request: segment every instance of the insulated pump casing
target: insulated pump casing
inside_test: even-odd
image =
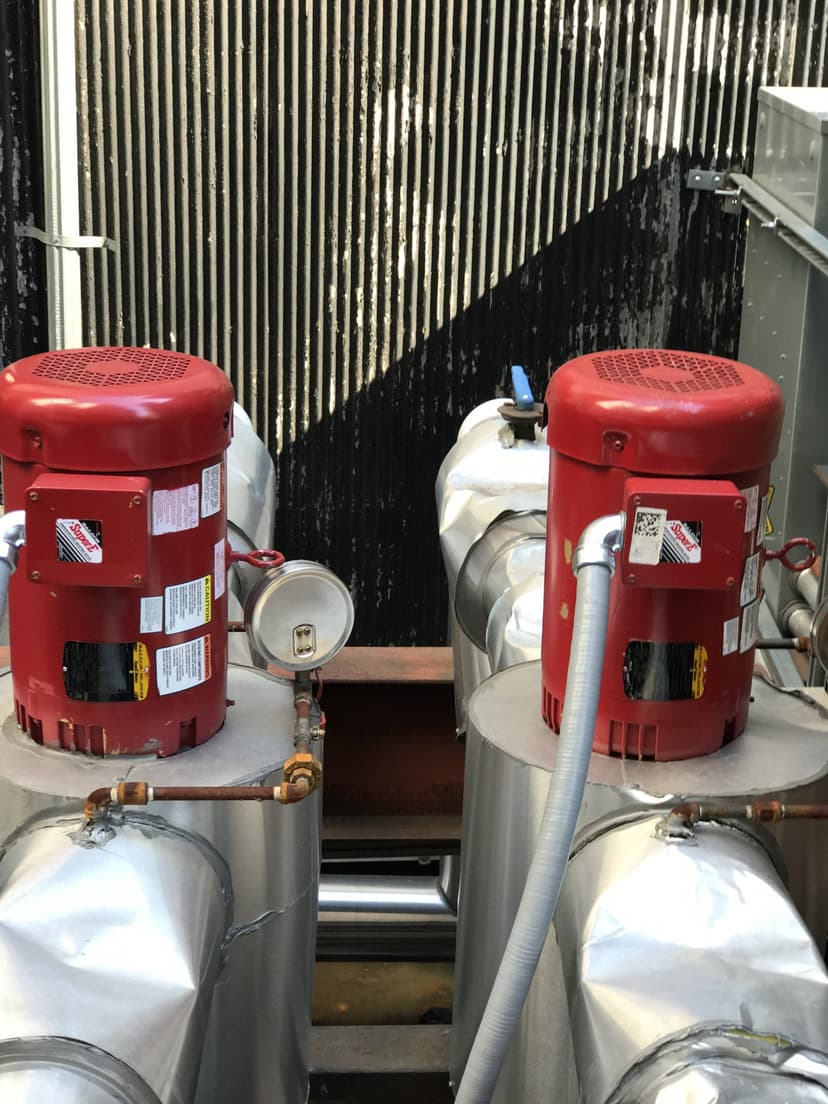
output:
[[[594,748],[604,754],[666,761],[711,753],[743,731],[747,718],[761,582],[770,464],[776,454],[784,409],[780,390],[771,380],[748,366],[725,359],[678,351],[637,350],[600,353],[571,360],[553,375],[546,394],[550,456],[549,504],[542,655],[544,719],[558,732],[562,716],[576,593],[571,557],[585,527],[598,517],[632,509],[646,488],[646,503],[667,508],[667,523],[680,522],[677,535],[693,548],[686,564],[665,539],[655,565],[637,570],[627,547],[612,581],[607,642]],[[735,551],[714,541],[714,523],[729,486],[729,505],[740,508],[745,522],[735,530]],[[683,571],[716,573],[726,553],[732,556],[719,581],[696,589],[682,580]],[[701,491],[693,516],[676,516],[671,505],[677,488],[692,496]],[[674,585],[661,585],[668,574]],[[633,522],[628,518],[627,544]]]
[[[10,585],[9,614],[17,723],[39,744],[98,755],[150,753],[165,756],[206,741],[223,725],[226,707],[227,633],[226,563],[227,540],[224,454],[232,434],[233,388],[217,366],[185,354],[146,349],[104,347],[53,352],[19,361],[0,374],[0,445],[5,509],[26,511],[26,543]]]

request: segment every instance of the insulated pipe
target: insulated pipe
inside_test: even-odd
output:
[[[813,611],[819,606],[820,578],[815,566],[791,575],[794,587]]]
[[[608,620],[610,583],[624,531],[624,514],[599,519],[585,529],[573,558],[577,589],[572,642],[565,694],[565,705],[555,765],[535,850],[516,918],[456,1096],[457,1104],[489,1104],[517,1021],[520,1016],[554,913],[574,836],[590,762],[601,685]]]
[[[326,913],[373,914],[435,916],[452,921],[454,914],[440,887],[439,879],[419,876],[323,875],[320,880],[319,899],[319,912]]]
[[[4,515],[0,519],[0,622],[5,616],[10,578],[17,566],[20,549],[25,542],[25,515],[23,510],[16,510]]]

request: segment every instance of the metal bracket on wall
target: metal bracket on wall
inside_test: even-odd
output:
[[[34,226],[17,224],[14,229],[17,237],[31,238],[51,247],[61,249],[106,249],[113,253],[118,251],[118,243],[113,239],[103,236],[81,235],[59,235],[51,234]]]
[[[726,173],[718,171],[694,168],[687,173],[686,185],[688,189],[693,190],[713,192],[717,198],[722,199],[724,212],[728,214],[738,214],[741,210],[742,205],[740,189],[733,189],[724,186],[727,180]]]
[[[743,203],[749,212],[758,218],[760,227],[774,233],[824,275],[828,275],[828,238],[815,229],[800,216],[745,174],[731,174],[728,179],[737,187]]]

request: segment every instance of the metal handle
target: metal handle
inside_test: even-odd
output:
[[[272,549],[260,549],[247,553],[231,551],[230,558],[231,563],[241,562],[262,569],[277,568],[285,563],[285,556],[279,551]]]
[[[813,541],[805,537],[797,537],[786,541],[778,551],[766,551],[767,560],[778,560],[788,571],[799,572],[808,569],[814,565],[817,555],[817,550]],[[792,561],[788,555],[796,547],[808,548],[807,554],[802,560]]]

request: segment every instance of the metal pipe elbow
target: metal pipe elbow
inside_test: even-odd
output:
[[[616,565],[616,554],[623,546],[623,540],[626,518],[622,511],[616,514],[603,516],[590,523],[583,531],[572,558],[572,567],[576,577],[583,567],[591,565],[606,567],[613,576]]]
[[[12,573],[16,569],[20,548],[25,544],[25,512],[21,509],[4,514],[0,519],[0,559],[5,561],[10,565]]]

